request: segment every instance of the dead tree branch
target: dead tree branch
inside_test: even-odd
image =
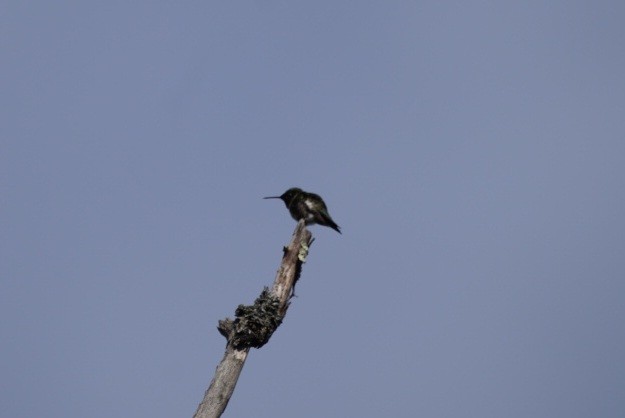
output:
[[[305,262],[309,247],[313,240],[311,233],[306,229],[303,219],[297,225],[290,243],[284,250],[282,261],[271,290],[265,288],[252,306],[240,305],[235,312],[235,320],[228,318],[219,321],[218,330],[227,340],[225,354],[217,368],[214,376],[193,418],[217,418],[221,416],[231,397],[251,347],[259,348],[266,344],[285,316],[294,292],[295,285],[300,276],[302,263]]]

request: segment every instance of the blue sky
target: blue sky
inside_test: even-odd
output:
[[[344,235],[312,225],[315,240],[286,321],[265,348],[251,352],[225,417],[622,417],[625,412],[625,198],[625,7],[623,2],[182,2],[6,2],[0,15],[0,112],[0,211],[0,417],[155,417],[192,416],[224,351],[225,341],[216,330],[217,320],[232,315],[238,303],[249,303],[271,282],[295,224],[281,202],[261,200],[295,185],[322,195]]]

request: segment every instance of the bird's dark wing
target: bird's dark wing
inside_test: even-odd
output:
[[[320,209],[327,212],[327,208],[324,201],[323,200],[320,196],[314,193],[307,193],[307,197],[318,204],[318,207],[310,207],[310,209],[314,209],[318,210]]]
[[[317,218],[317,223],[327,226],[333,229],[339,233],[342,234],[340,230],[340,228],[333,220],[327,212],[325,209],[324,211],[320,211],[317,213],[319,218],[318,220]]]

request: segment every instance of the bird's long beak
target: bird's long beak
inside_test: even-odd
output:
[[[267,197],[262,198],[264,199],[281,199],[281,197],[279,196],[271,196]]]

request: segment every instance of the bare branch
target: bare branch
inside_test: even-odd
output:
[[[217,418],[222,415],[232,395],[248,354],[251,347],[259,348],[268,342],[273,333],[281,323],[288,309],[295,285],[300,276],[302,263],[305,262],[309,247],[313,241],[311,233],[306,229],[304,221],[300,219],[298,223],[289,246],[284,248],[284,254],[273,285],[271,291],[266,287],[252,305],[239,305],[235,313],[236,318],[232,320],[228,318],[219,321],[218,330],[227,340],[226,350],[223,358],[217,368],[213,379],[193,418]]]

